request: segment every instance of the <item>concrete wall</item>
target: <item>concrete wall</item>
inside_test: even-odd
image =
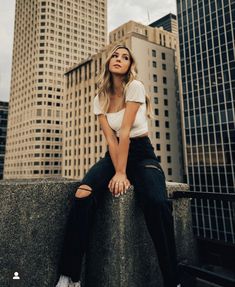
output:
[[[0,181],[0,224],[1,228],[0,243],[0,287],[12,286],[31,287],[53,287],[57,279],[57,265],[62,244],[66,221],[73,196],[79,183],[78,181],[72,181],[61,179],[56,180],[16,181]],[[87,255],[85,279],[87,283],[82,286],[91,287],[119,287],[150,287],[157,282],[159,287],[161,286],[161,275],[159,271],[157,259],[152,243],[145,226],[143,216],[135,200],[135,195],[130,193],[120,198],[114,198],[108,192],[98,209],[96,219],[90,241],[90,247]],[[192,237],[190,203],[188,199],[180,199],[173,202],[174,209],[176,241],[177,245],[178,259],[190,263],[196,260],[194,249],[195,245]],[[167,184],[169,191],[187,189],[187,185],[178,185],[174,183]],[[14,272],[18,272],[20,280],[13,280]]]

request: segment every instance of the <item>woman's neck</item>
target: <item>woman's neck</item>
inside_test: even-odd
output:
[[[113,86],[114,90],[113,91],[113,95],[116,96],[121,97],[123,94],[123,77],[113,76]]]

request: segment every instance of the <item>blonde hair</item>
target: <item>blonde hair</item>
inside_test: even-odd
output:
[[[101,103],[101,107],[102,111],[106,113],[108,110],[110,103],[110,99],[109,95],[114,93],[114,89],[111,72],[109,70],[109,63],[113,54],[119,49],[122,48],[127,50],[130,56],[130,66],[127,72],[124,76],[123,81],[124,95],[126,90],[129,85],[133,80],[137,79],[137,68],[136,61],[132,52],[129,48],[124,45],[120,44],[114,47],[109,54],[105,62],[104,69],[99,79],[98,84],[98,92],[99,102]],[[149,118],[153,118],[152,106],[151,105],[150,98],[148,94],[146,94],[146,99],[147,115]]]

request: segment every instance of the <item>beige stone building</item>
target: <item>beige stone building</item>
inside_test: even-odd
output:
[[[69,178],[76,178],[81,179],[89,168],[91,166],[103,156],[107,148],[104,136],[102,134],[96,117],[93,113],[93,99],[96,94],[97,88],[96,84],[108,53],[114,44],[119,43],[124,43],[131,48],[136,56],[139,74],[139,79],[144,83],[146,90],[150,95],[155,116],[154,120],[149,121],[150,137],[156,153],[160,160],[168,181],[182,181],[182,168],[181,135],[179,112],[177,73],[178,65],[177,50],[177,40],[175,35],[162,29],[154,28],[131,21],[110,32],[110,45],[98,53],[82,62],[77,66],[67,71],[66,76],[67,85],[65,93],[64,134],[63,167],[62,176]]]
[[[17,178],[35,178],[61,176],[62,146],[62,122],[64,106],[63,96],[64,88],[64,74],[67,69],[93,54],[98,52],[100,48],[105,46],[107,41],[107,0],[52,0],[48,1],[38,0],[16,0],[14,39],[10,100],[4,175],[4,179]]]

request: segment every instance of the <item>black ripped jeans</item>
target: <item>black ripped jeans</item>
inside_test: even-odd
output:
[[[176,254],[174,236],[172,209],[170,204],[166,196],[165,175],[154,152],[150,139],[147,137],[143,137],[130,139],[129,151],[126,171],[127,177],[134,186],[134,191],[143,211],[147,227],[154,243],[157,253],[165,287],[176,287],[178,282]],[[86,250],[89,232],[95,207],[95,202],[101,199],[104,192],[107,192],[107,187],[109,182],[114,175],[115,170],[108,150],[103,158],[102,158],[93,166],[88,170],[80,185],[86,184],[92,188],[92,193],[88,197],[82,198],[75,197],[71,211],[68,220],[66,233],[59,268],[59,273],[71,277],[74,282],[79,281],[80,277],[83,256]]]

